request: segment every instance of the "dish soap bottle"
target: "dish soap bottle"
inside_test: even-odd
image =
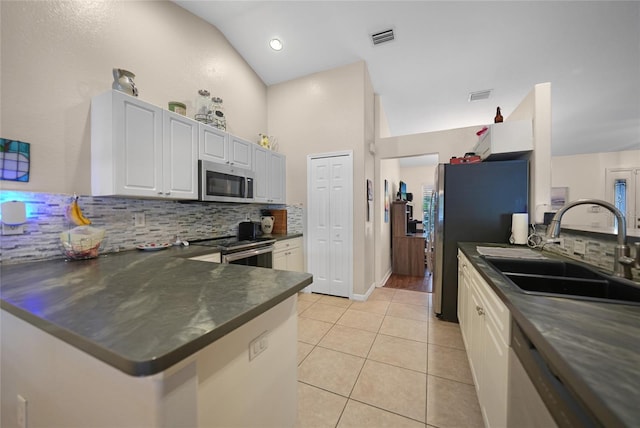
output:
[[[496,115],[494,119],[494,123],[502,123],[503,121],[503,116],[501,115],[501,111],[500,107],[497,107]]]

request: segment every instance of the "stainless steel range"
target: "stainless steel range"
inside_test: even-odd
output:
[[[190,245],[196,245],[214,247],[220,249],[221,253],[221,263],[234,264],[259,267],[272,268],[273,264],[273,254],[275,239],[271,239],[265,238],[253,240],[239,240],[237,237],[231,236],[222,237],[202,240],[190,241]]]

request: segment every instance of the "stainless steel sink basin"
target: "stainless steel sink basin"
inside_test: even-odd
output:
[[[577,263],[567,262],[556,260],[528,260],[485,257],[486,261],[521,291],[528,294],[533,294],[626,304],[640,305],[640,285],[628,280],[611,276]]]

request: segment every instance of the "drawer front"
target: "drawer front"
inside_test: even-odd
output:
[[[294,248],[301,247],[302,245],[302,240],[301,236],[296,238],[288,239],[277,241],[274,245],[274,252],[283,251]]]

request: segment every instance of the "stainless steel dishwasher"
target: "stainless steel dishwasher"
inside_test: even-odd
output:
[[[553,372],[535,347],[515,321],[512,321],[511,342],[509,365],[509,392],[507,421],[509,427],[527,428],[532,427],[596,427],[601,426],[594,417],[573,395]]]

